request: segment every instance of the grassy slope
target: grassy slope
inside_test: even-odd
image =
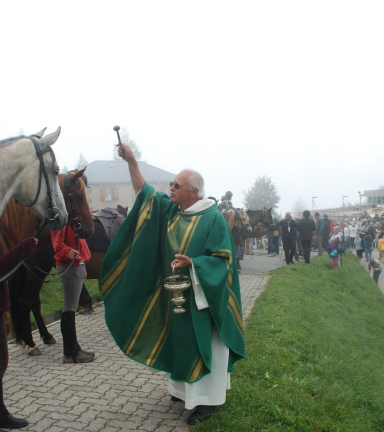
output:
[[[232,378],[232,389],[228,394],[227,403],[220,413],[207,422],[194,428],[198,431],[384,431],[384,378],[383,373],[384,335],[384,296],[352,254],[348,253],[343,259],[343,268],[331,269],[332,261],[326,256],[313,260],[311,265],[299,264],[275,270],[266,290],[259,299],[248,322],[246,334],[247,360],[238,363]]]
[[[40,295],[41,303],[41,310],[43,318],[53,315],[58,312],[62,312],[63,306],[63,296],[61,282],[60,280],[55,281],[55,282],[43,285]],[[86,287],[92,299],[99,300],[101,301],[102,297],[99,288],[97,280],[85,280]],[[34,327],[36,324],[32,313],[31,315],[31,322]]]

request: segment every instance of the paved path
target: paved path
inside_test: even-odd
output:
[[[148,431],[165,432],[188,431],[185,420],[191,412],[184,409],[183,404],[171,402],[164,373],[153,371],[129,359],[118,349],[105,325],[103,307],[98,307],[92,315],[77,315],[78,339],[84,349],[96,350],[98,357],[90,364],[62,364],[62,341],[59,321],[50,325],[50,331],[57,340],[57,345],[49,346],[38,343],[43,352],[42,356],[30,357],[17,345],[10,343],[10,363],[4,379],[5,403],[12,414],[28,419],[31,425],[23,431],[49,432],[94,431],[112,432],[117,431]],[[242,262],[243,269],[240,277],[244,316],[248,317],[257,298],[264,289],[268,278],[266,271],[284,264],[279,257],[267,258],[265,251],[255,251],[258,255],[246,256]],[[34,338],[37,342],[40,338],[35,332]]]

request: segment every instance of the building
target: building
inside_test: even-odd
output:
[[[106,207],[116,208],[118,204],[124,207],[129,206],[135,194],[132,185],[127,163],[123,161],[95,161],[88,164],[86,174],[88,181],[87,196],[91,212]],[[163,170],[138,160],[139,167],[142,174],[146,181],[157,190],[169,194],[170,190],[170,183],[175,179],[175,174]]]
[[[364,197],[366,197],[369,205],[372,205],[372,207],[380,206],[384,204],[384,189],[377,189],[379,190],[374,190],[364,191]]]

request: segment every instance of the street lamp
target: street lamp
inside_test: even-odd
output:
[[[344,218],[344,198],[349,196],[343,196],[343,213],[342,217]]]
[[[364,196],[364,193],[361,193],[361,191],[358,191],[360,199],[360,213],[362,211],[361,204],[362,197]]]
[[[314,199],[316,198],[317,200],[317,197],[312,196],[312,212],[313,214],[314,206]]]

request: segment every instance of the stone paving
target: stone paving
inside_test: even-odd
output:
[[[185,421],[191,412],[184,409],[183,404],[171,402],[164,373],[154,371],[129,359],[119,350],[106,327],[104,319],[104,309],[102,305],[91,315],[77,315],[78,339],[83,348],[97,352],[97,358],[90,364],[62,364],[62,341],[59,321],[50,325],[50,331],[57,340],[57,344],[50,346],[37,342],[44,355],[30,358],[22,348],[12,343],[9,344],[10,358],[9,366],[4,379],[5,402],[11,414],[28,419],[30,423],[23,431],[50,432],[101,431],[105,432],[126,431],[140,431],[173,432],[190,430]],[[268,279],[265,271],[285,264],[279,257],[267,258],[265,251],[254,251],[258,255],[248,256],[241,262],[243,267],[240,277],[244,317],[248,317],[257,298],[264,289]],[[38,341],[39,335],[35,332],[34,339]]]

